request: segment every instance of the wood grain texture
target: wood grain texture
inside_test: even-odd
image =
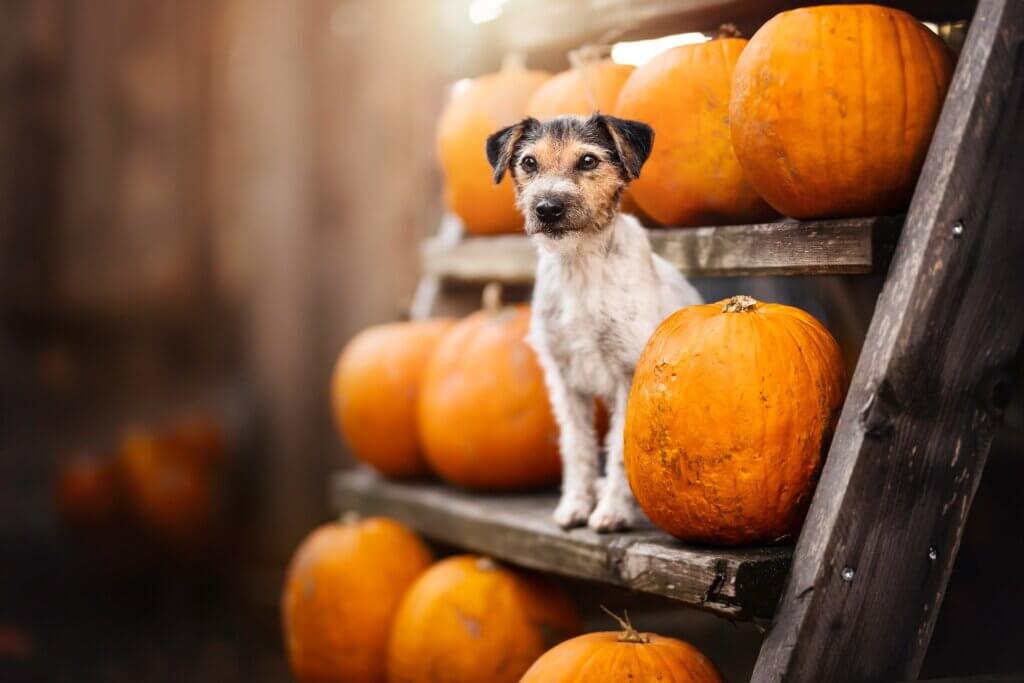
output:
[[[653,249],[689,276],[721,276],[859,274],[884,270],[902,223],[902,216],[813,221],[784,220],[768,224],[689,228],[650,229],[649,234]],[[421,264],[424,274],[451,280],[476,282],[495,280],[516,283],[532,283],[536,264],[535,247],[524,235],[467,238],[455,243],[442,240],[427,241],[422,248]]]
[[[555,493],[503,495],[468,494],[437,483],[396,483],[383,480],[367,470],[359,469],[334,474],[331,488],[333,505],[338,511],[354,510],[366,515],[388,515],[431,538],[529,568],[595,581],[668,597],[735,620],[771,616],[788,567],[789,549],[781,547],[743,550],[699,548],[683,544],[652,528],[623,534],[599,535],[584,528],[565,533],[550,518],[556,501]]]
[[[849,681],[914,679],[919,672],[957,551],[963,526],[1009,391],[1008,367],[1024,336],[1024,314],[1019,303],[1024,287],[1024,247],[1016,205],[1024,179],[1024,111],[1021,92],[1024,85],[1024,3],[1014,0],[983,0],[978,6],[889,274],[875,313],[824,470],[799,542],[782,604],[761,653],[753,680],[760,682]]]

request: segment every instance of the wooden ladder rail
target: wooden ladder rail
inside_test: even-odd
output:
[[[860,357],[824,469],[798,544],[782,602],[761,650],[753,678],[755,682],[826,683],[915,679],[919,673],[959,545],[961,535],[1009,389],[1007,369],[1024,335],[1024,207],[1017,207],[1024,192],[1024,4],[1021,0],[980,0],[925,165]]]

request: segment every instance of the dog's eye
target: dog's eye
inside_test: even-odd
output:
[[[536,159],[532,156],[527,155],[521,159],[520,164],[523,169],[528,172],[534,172],[537,168],[537,163]]]
[[[584,154],[579,160],[577,164],[577,169],[582,170],[590,170],[594,168],[598,165],[598,158],[592,154]]]

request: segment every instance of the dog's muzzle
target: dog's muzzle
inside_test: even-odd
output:
[[[559,222],[564,216],[566,212],[566,205],[563,199],[555,197],[546,197],[537,202],[534,208],[535,214],[540,223],[546,226],[550,226]]]

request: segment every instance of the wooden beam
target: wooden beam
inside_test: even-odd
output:
[[[437,483],[398,483],[385,481],[368,471],[359,469],[335,474],[332,483],[332,502],[337,509],[392,517],[431,538],[529,568],[591,580],[667,597],[734,619],[771,616],[788,569],[789,548],[779,547],[756,549],[710,549],[684,545],[654,528],[622,534],[600,535],[585,528],[564,532],[550,519],[557,497],[554,493],[502,495],[468,494]]]
[[[1018,202],[1024,182],[1024,101],[1024,4],[1016,0],[981,0],[974,18],[881,296],[794,559],[781,607],[760,655],[753,680],[793,683],[915,679],[920,669],[960,542],[960,535],[990,447],[994,429],[1008,398],[1007,368],[1024,337],[1024,312],[1019,301],[1024,289],[1024,246]]]
[[[653,249],[689,276],[723,276],[861,274],[884,270],[902,223],[902,216],[891,216],[802,222],[790,219],[767,224],[688,228],[657,228],[648,230]],[[516,283],[532,283],[536,264],[535,246],[523,235],[468,238],[455,242],[439,239],[425,242],[420,261],[424,274],[450,280],[476,282],[495,280]]]

